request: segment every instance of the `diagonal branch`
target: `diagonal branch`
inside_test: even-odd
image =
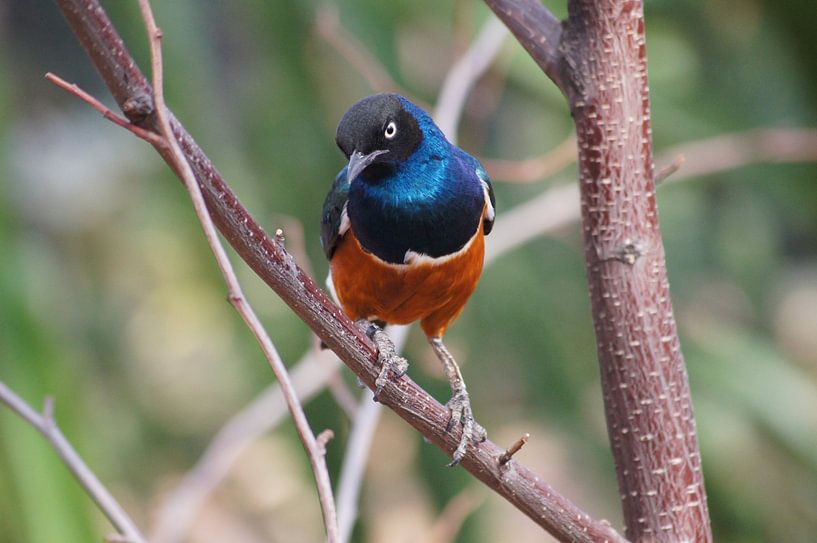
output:
[[[0,401],[9,407],[13,411],[43,435],[56,452],[60,458],[121,536],[130,543],[147,543],[132,520],[107,489],[84,462],[59,429],[53,415],[53,402],[50,397],[46,401],[43,414],[38,413],[4,384],[0,381]]]
[[[438,126],[450,141],[456,144],[457,138],[456,128],[467,98],[472,87],[481,76],[492,64],[502,46],[506,42],[507,31],[504,25],[495,17],[491,17],[484,25],[476,39],[466,52],[452,67],[447,74],[438,98],[433,116]]]
[[[325,5],[318,8],[315,19],[315,29],[319,36],[338,51],[363,77],[371,87],[383,92],[389,91],[398,92],[399,86],[384,68],[341,26],[338,11],[335,6]]]
[[[307,274],[300,269],[278,240],[270,239],[239,202],[210,161],[176,119],[168,115],[171,129],[195,175],[215,224],[242,258],[341,359],[369,388],[373,388],[378,371],[374,344],[327,297]],[[522,465],[513,460],[501,468],[497,460],[505,451],[489,440],[468,453],[461,465],[562,541],[624,541],[607,523],[596,521]],[[126,115],[134,124],[155,130],[158,124],[151,101],[139,110],[141,117],[133,115],[132,100],[151,96],[150,89],[97,0],[56,0],[108,86],[120,107],[129,105]],[[417,429],[432,443],[451,454],[459,441],[458,430],[447,432],[448,410],[407,377],[387,383],[382,394],[382,402]],[[157,148],[161,156],[172,166],[172,158],[167,149]],[[111,55],[105,48],[109,45],[119,53]],[[82,15],[83,10],[92,10],[93,16]],[[128,88],[137,93],[131,97],[127,93]]]
[[[538,0],[485,0],[485,2],[505,24],[550,79],[554,81],[561,90],[565,92],[567,80],[564,75],[563,66],[564,58],[560,49],[562,30],[562,23]]]
[[[270,386],[232,418],[219,430],[193,468],[187,472],[182,480],[164,500],[154,525],[149,534],[152,543],[163,543],[182,541],[205,502],[224,479],[245,450],[262,435],[283,421],[288,410],[280,384],[276,383]],[[329,378],[337,373],[339,362],[332,352],[313,349],[294,365],[289,373],[297,394],[301,401],[306,402],[323,390]]]

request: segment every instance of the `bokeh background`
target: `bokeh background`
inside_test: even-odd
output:
[[[147,532],[167,496],[223,424],[274,380],[258,348],[225,299],[225,290],[181,186],[150,148],[42,79],[51,70],[113,103],[54,5],[45,1],[0,3],[0,378],[36,407],[53,394],[60,427]],[[719,542],[814,541],[817,535],[817,168],[813,163],[791,163],[781,155],[780,163],[758,163],[662,186],[659,202],[673,296],[690,375],[715,536]],[[320,279],[327,268],[318,243],[318,220],[324,194],[343,161],[333,142],[335,124],[348,105],[374,90],[332,43],[314,29],[321,5],[314,0],[154,2],[165,39],[167,101],[266,229],[285,228],[289,245]],[[539,237],[493,262],[448,341],[463,366],[478,418],[500,444],[530,431],[531,441],[517,457],[590,512],[620,525],[616,482],[606,437],[579,231],[575,225],[554,235]],[[762,127],[813,127],[817,116],[817,43],[813,38],[814,5],[806,0],[650,0],[646,7],[655,146],[658,153],[674,145]],[[445,469],[446,458],[389,412],[380,423],[364,486],[355,541],[543,541],[534,524],[458,469]],[[320,541],[322,528],[312,476],[292,426],[287,420],[250,447],[204,507],[187,542]],[[489,15],[478,1],[344,0],[323,5],[406,92],[432,105],[446,72]],[[6,410],[0,408],[0,543],[98,542],[111,529],[38,434]],[[495,65],[473,90],[459,131],[461,146],[483,158],[523,159],[549,152],[571,134],[571,122],[562,97],[515,42],[509,38]],[[288,364],[314,344],[310,332],[235,258],[245,289]],[[305,408],[314,429],[333,428],[327,461],[336,480],[351,425],[332,395],[325,391]],[[108,1],[106,7],[141,66],[147,66],[146,41],[136,1]],[[448,388],[421,334],[413,331],[407,347],[413,377],[443,401]],[[499,216],[555,184],[573,182],[574,167],[527,185],[495,179]],[[687,156],[688,167],[698,167],[711,157]],[[564,5],[547,1],[562,16]]]

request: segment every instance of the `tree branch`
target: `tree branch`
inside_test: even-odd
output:
[[[559,145],[540,156],[523,160],[481,159],[483,165],[492,180],[519,183],[529,183],[542,180],[556,174],[576,161],[576,136],[570,135]]]
[[[415,103],[427,109],[428,105],[422,100],[400,87],[373,55],[368,52],[358,40],[345,29],[341,24],[337,8],[330,5],[323,5],[317,9],[315,21],[315,29],[317,34],[337,51],[366,81],[372,89],[378,92],[397,92],[404,95]]]
[[[565,92],[566,82],[563,72],[563,65],[564,59],[559,48],[561,40],[562,24],[539,0],[485,0],[485,2],[506,25],[521,44],[549,78],[555,82],[559,88]]]
[[[280,384],[276,383],[269,387],[228,421],[217,433],[193,468],[188,471],[180,482],[164,500],[153,528],[150,532],[150,542],[155,543],[172,543],[183,540],[205,501],[228,474],[231,467],[236,463],[243,452],[262,435],[278,425],[286,416],[288,409]],[[336,374],[340,364],[332,352],[314,349],[310,351],[292,367],[290,373],[292,383],[301,402],[306,402],[323,390],[328,379]]]
[[[714,137],[685,143],[663,150],[655,162],[661,164],[671,163],[674,157],[683,156],[683,166],[663,183],[669,184],[688,179],[701,177],[735,169],[757,163],[793,163],[817,161],[817,130],[812,128],[780,127],[778,128],[758,128],[739,133],[719,135]]]
[[[567,98],[575,122],[578,141],[581,204],[587,274],[590,289],[607,423],[622,500],[627,535],[635,541],[708,541],[712,540],[688,381],[669,294],[664,253],[656,209],[643,10],[641,0],[568,0],[568,18],[559,28],[538,0],[486,0]]]
[[[442,86],[433,115],[438,126],[452,143],[457,143],[457,127],[467,98],[472,87],[485,71],[489,68],[506,39],[507,31],[504,25],[494,17],[490,17],[483,27],[470,47],[448,72]]]
[[[369,388],[373,388],[378,372],[374,344],[327,297],[286,252],[281,243],[270,239],[240,203],[209,160],[177,120],[170,114],[169,124],[200,185],[201,191],[216,225],[236,251],[250,266],[341,359]],[[500,469],[497,459],[505,451],[491,442],[486,442],[470,450],[461,465],[562,541],[624,541],[607,523],[597,522],[527,469],[513,460]],[[115,30],[96,0],[56,0],[120,106],[129,106],[126,115],[135,125],[155,130],[158,125],[151,98],[150,87],[125,49]],[[457,430],[447,433],[448,411],[406,376],[387,385],[382,392],[382,402],[411,424],[432,443],[451,454],[458,443]],[[133,102],[146,98],[148,106],[139,108],[140,116],[133,116]],[[166,149],[156,149],[171,166],[172,158]]]
[[[0,382],[0,401],[8,407],[39,432],[49,443],[66,466],[122,537],[130,543],[146,543],[146,541],[132,520],[106,488],[84,462],[60,430],[53,415],[53,402],[50,397],[46,400],[43,415],[39,414],[2,382]]]

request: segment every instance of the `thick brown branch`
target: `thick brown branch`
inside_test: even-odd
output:
[[[552,16],[544,14],[539,0],[485,0],[503,18],[526,49],[566,95],[577,129],[582,217],[587,274],[590,289],[606,415],[628,534],[634,541],[712,541],[687,376],[669,295],[664,252],[656,209],[643,9],[641,0],[568,0],[569,18],[557,30]]]
[[[709,519],[687,375],[670,298],[663,246],[656,208],[643,10],[641,1],[604,0],[570,0],[562,47],[575,95],[569,95],[579,143],[579,169],[586,266],[591,295],[609,436],[616,465],[627,535],[636,541],[711,541]]]
[[[269,238],[240,203],[209,160],[178,121],[170,115],[170,122],[174,134],[195,174],[215,223],[232,246],[250,266],[339,357],[372,389],[378,373],[374,345],[327,297],[297,265],[280,243]],[[492,442],[487,441],[470,451],[462,462],[463,467],[496,491],[561,540],[587,542],[624,540],[607,524],[595,521],[526,468],[512,460],[500,470],[497,459],[504,451]],[[146,98],[152,104],[149,85],[134,63],[101,7],[95,0],[57,0],[71,26],[112,91],[117,102],[123,108]],[[457,434],[446,432],[448,411],[407,377],[384,387],[381,400],[437,446],[451,455],[459,440]],[[137,125],[156,128],[153,106],[138,109],[145,115],[138,119],[128,116]],[[165,160],[172,163],[166,149],[157,148]],[[109,52],[108,45],[117,52]],[[82,14],[87,9],[92,15]]]
[[[567,94],[565,84],[568,80],[563,77],[563,57],[559,48],[562,31],[562,24],[550,11],[541,4],[540,0],[485,0],[485,2],[506,25],[548,77],[552,79],[563,92]]]

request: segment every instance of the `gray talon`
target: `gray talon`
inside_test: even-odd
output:
[[[399,355],[395,350],[394,345],[390,338],[377,324],[366,321],[358,321],[358,325],[362,328],[364,322],[366,327],[365,330],[367,334],[373,341],[377,347],[378,351],[378,360],[381,365],[380,371],[375,381],[374,401],[377,401],[392,373],[398,379],[407,373],[408,369],[408,361]]]
[[[470,403],[470,399],[466,390],[462,391],[454,395],[447,405],[451,415],[446,431],[450,431],[458,425],[462,425],[462,434],[457,447],[452,456],[452,461],[447,465],[450,467],[457,466],[465,455],[469,441],[479,444],[487,439],[487,433],[484,428],[475,421]]]
[[[450,432],[458,426],[462,426],[462,433],[456,449],[448,466],[456,466],[466,454],[468,444],[471,440],[476,446],[487,438],[486,430],[475,421],[468,393],[460,371],[453,357],[443,343],[440,337],[430,337],[429,340],[437,356],[442,364],[452,390],[452,397],[446,405],[451,415],[445,431]]]

